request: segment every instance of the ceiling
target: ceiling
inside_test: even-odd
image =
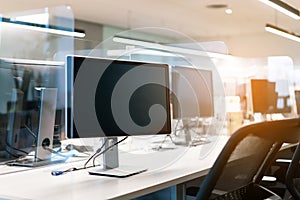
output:
[[[0,0],[1,4],[0,13],[7,15],[16,12],[54,6],[67,5],[71,6],[74,13],[75,18],[96,23],[107,24],[127,28],[156,27],[162,27],[169,28],[184,33],[196,39],[201,38],[214,38],[239,35],[243,35],[264,32],[264,27],[266,23],[276,24],[281,27],[296,33],[300,31],[300,22],[286,16],[263,4],[257,0],[163,0],[124,0],[120,1],[98,0],[17,0],[10,1],[8,0]],[[225,14],[224,9],[211,9],[206,6],[212,4],[227,4],[233,11],[232,15]],[[289,4],[300,9],[300,0],[285,0]]]

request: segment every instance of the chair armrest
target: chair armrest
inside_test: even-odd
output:
[[[276,163],[281,163],[284,164],[282,163],[290,164],[291,163],[291,159],[276,159]]]
[[[269,182],[276,182],[277,180],[277,178],[272,176],[263,176],[262,181]]]

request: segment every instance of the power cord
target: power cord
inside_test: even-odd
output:
[[[107,140],[105,140],[101,146],[101,147],[97,149],[95,153],[88,159],[84,165],[84,169],[90,161],[92,159],[99,153],[100,153],[106,144],[107,142]]]
[[[15,158],[19,158],[20,156],[17,155],[10,152],[6,149],[5,148],[6,153],[7,153]]]
[[[52,171],[51,174],[53,176],[57,176],[65,174],[69,172],[81,170],[91,168],[96,166],[94,166],[90,165],[92,166],[82,167],[78,167],[80,168],[73,167],[66,170],[61,171],[59,170]]]
[[[99,153],[93,157],[93,166],[95,166],[95,159],[109,150],[113,147],[120,143],[124,141],[129,137],[127,135],[126,137],[115,143],[108,147],[103,151]]]
[[[182,127],[177,129],[179,122],[179,120],[178,120],[175,126],[174,131],[173,131],[175,136],[178,136],[177,132],[180,131],[187,129],[190,129],[190,125],[192,124],[196,124],[195,123],[194,121],[190,121],[182,126]]]
[[[16,151],[26,154],[27,154],[29,153],[20,149],[18,149],[12,146],[8,143],[6,141],[6,145],[10,148]],[[6,152],[15,157],[19,157],[20,156],[14,155],[6,150]]]
[[[153,149],[153,150],[157,150],[158,151],[164,149],[174,149],[174,147],[172,147],[164,148],[163,145],[166,141],[168,137],[169,137],[172,143],[175,144],[177,143],[175,142],[170,134],[169,134],[167,135],[166,135],[164,139],[159,145],[160,146],[158,146],[154,148]]]
[[[126,136],[126,137],[119,141],[111,145],[104,150],[102,151],[107,142],[107,140],[105,140],[105,141],[101,146],[86,162],[83,167],[78,167],[80,168],[73,167],[66,170],[61,171],[57,170],[51,172],[51,175],[56,176],[62,175],[67,173],[69,172],[81,170],[86,169],[93,167],[99,166],[101,165],[95,165],[95,159],[106,152],[113,147],[118,144],[122,142],[128,138],[128,136]],[[89,166],[86,165],[93,159],[93,165]]]

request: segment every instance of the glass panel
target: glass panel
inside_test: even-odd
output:
[[[68,54],[73,53],[74,49],[74,36],[64,35],[74,32],[74,20],[72,10],[64,6],[49,8],[25,11],[7,14],[5,18],[1,18],[0,25],[1,40],[0,51],[0,81],[1,79],[0,91],[0,160],[15,159],[32,151],[36,151],[36,144],[39,139],[38,127],[40,127],[43,120],[41,112],[43,98],[42,94],[43,88],[55,88],[57,92],[56,102],[52,102],[55,106],[55,118],[53,127],[54,135],[51,139],[51,147],[60,147],[60,142],[65,136],[65,89],[64,84],[65,80],[64,63],[65,56],[61,52]],[[56,30],[63,30],[64,32],[57,33]]]

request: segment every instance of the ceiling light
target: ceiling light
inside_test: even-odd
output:
[[[278,0],[258,0],[265,4],[285,14],[297,20],[299,20],[300,18],[300,14],[299,10],[293,7],[282,1]]]
[[[80,37],[85,37],[85,32],[82,30],[74,29],[76,30],[70,29],[72,28],[61,27],[45,24],[32,23],[30,22],[20,21],[14,20],[7,18],[0,17],[0,23],[7,24],[5,25],[12,26],[18,28],[24,28],[22,29],[32,30],[36,31],[49,33],[67,36]]]
[[[200,56],[207,57],[216,58],[220,58],[222,59],[230,57],[230,55],[223,54],[219,53],[209,52],[191,49],[184,48],[173,46],[162,45],[162,44],[145,41],[122,37],[118,36],[114,36],[113,39],[114,42],[119,43],[132,45],[137,46],[141,46],[146,48],[146,50],[151,50],[167,52],[183,54],[187,54]]]
[[[265,30],[271,33],[287,38],[297,42],[300,42],[300,36],[295,34],[296,33],[290,32],[288,31],[273,25],[269,24],[268,24],[265,26]]]
[[[233,11],[231,10],[233,9],[227,8],[225,11],[226,14],[232,14]]]
[[[225,4],[209,4],[211,5],[207,5],[206,7],[212,9],[223,9],[229,7]]]

